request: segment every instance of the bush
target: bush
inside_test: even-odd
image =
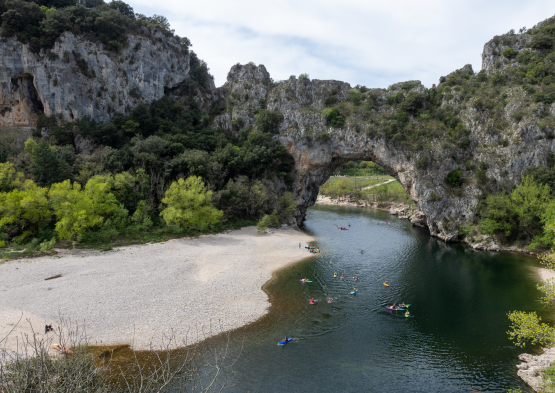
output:
[[[511,48],[504,50],[502,54],[504,57],[509,58],[509,59],[514,57],[518,55],[518,52]]]
[[[309,80],[309,74],[305,73],[301,74],[299,76],[300,81],[301,80]]]
[[[277,134],[279,131],[279,127],[284,118],[283,114],[277,111],[262,109],[256,114],[255,125],[261,132],[266,133]]]
[[[457,169],[452,171],[446,176],[445,180],[446,184],[447,184],[452,187],[458,187],[462,184],[463,180],[462,175],[462,171],[459,169]]]
[[[336,107],[332,108],[327,108],[323,110],[323,116],[327,124],[331,126],[336,128],[340,128],[344,126],[345,122],[345,118],[341,115],[339,109]]]
[[[348,93],[348,100],[352,102],[356,105],[358,106],[364,99],[364,94],[361,92],[354,89],[350,89]]]
[[[423,106],[426,100],[426,95],[422,93],[409,92],[404,100],[401,104],[399,108],[403,111],[413,114],[416,114],[418,110],[423,109]]]
[[[429,157],[426,155],[423,156],[417,160],[416,165],[417,168],[422,169],[427,168],[429,164]]]

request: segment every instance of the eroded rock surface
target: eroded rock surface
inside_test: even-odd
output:
[[[50,116],[55,115],[66,121],[81,119],[87,116],[97,121],[108,121],[115,112],[126,114],[140,102],[149,103],[161,97],[188,77],[189,69],[189,54],[177,38],[155,33],[153,38],[129,36],[127,45],[116,54],[103,49],[101,44],[79,38],[70,33],[64,33],[51,51],[33,54],[27,46],[12,38],[0,42],[0,127],[34,127],[40,112]]]
[[[541,374],[543,370],[550,367],[553,362],[555,362],[555,348],[544,349],[544,353],[536,356],[529,354],[523,354],[519,355],[519,359],[524,363],[517,365],[518,371],[517,373],[519,377],[533,389],[537,392],[542,390],[542,378]]]

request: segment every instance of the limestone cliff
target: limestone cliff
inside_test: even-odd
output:
[[[39,54],[33,54],[27,46],[12,38],[0,42],[0,127],[34,127],[40,112],[50,116],[54,115],[66,121],[81,119],[87,116],[97,121],[107,121],[115,113],[127,113],[140,102],[149,103],[162,97],[166,91],[173,88],[189,76],[189,54],[176,37],[168,37],[158,31],[152,37],[128,36],[128,44],[117,53],[105,50],[101,44],[77,37],[70,33],[64,33],[51,51],[43,51]]]
[[[277,138],[295,159],[295,180],[293,189],[298,207],[297,218],[299,224],[303,219],[307,208],[315,203],[319,186],[327,180],[337,166],[349,160],[371,160],[382,166],[401,183],[422,212],[432,235],[451,241],[458,240],[459,225],[475,218],[475,210],[484,185],[473,175],[477,167],[464,164],[469,161],[482,164],[485,178],[492,189],[520,182],[520,174],[526,167],[546,164],[547,153],[555,150],[554,142],[549,136],[552,131],[549,126],[541,127],[538,120],[541,113],[555,115],[555,105],[533,104],[520,85],[509,89],[502,112],[505,129],[493,134],[490,126],[493,121],[491,111],[479,109],[473,103],[478,97],[465,102],[455,94],[441,104],[455,111],[469,132],[469,146],[464,150],[445,143],[445,137],[435,138],[416,150],[413,146],[400,146],[373,132],[379,125],[353,111],[343,127],[334,128],[326,124],[322,111],[326,106],[324,102],[331,97],[338,102],[345,102],[352,86],[342,82],[291,78],[277,83],[272,82],[265,66],[248,65],[234,66],[220,92],[226,99],[227,113],[216,118],[216,125],[230,131],[253,125],[256,111],[263,101],[267,109],[281,112],[284,117]],[[398,94],[405,96],[412,93],[430,94],[418,81],[411,81],[413,88],[403,90],[403,83],[371,91],[375,107],[371,115],[392,110],[384,105],[388,97]],[[456,169],[461,170],[464,181],[460,188],[452,189],[445,182],[446,175]],[[485,67],[495,60],[495,55],[491,55],[491,43],[487,43],[484,51]],[[511,115],[518,110],[525,111],[522,119],[516,120]],[[468,65],[459,72],[473,74],[472,68]]]

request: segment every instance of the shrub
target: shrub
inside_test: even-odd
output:
[[[447,184],[452,187],[458,187],[462,184],[463,180],[462,175],[462,171],[459,169],[457,169],[452,171],[446,176],[445,180],[446,184]]]
[[[510,116],[512,118],[518,123],[522,120],[524,116],[523,112],[516,110],[518,111],[513,112]]]
[[[388,105],[392,105],[400,103],[404,101],[404,95],[402,92],[398,92],[398,93],[388,96],[386,100],[386,104]]]
[[[301,80],[309,80],[309,74],[305,73],[301,74],[299,76],[300,81]]]
[[[322,131],[315,136],[315,139],[321,142],[326,142],[332,139],[332,135],[325,131]]]
[[[518,55],[518,52],[511,48],[507,48],[509,49],[504,50],[502,54],[504,57],[509,58],[509,59],[514,57]]]
[[[54,246],[56,239],[54,236],[51,240],[42,242],[39,247],[40,247],[40,251],[46,251],[52,249]]]
[[[262,132],[266,133],[277,134],[279,131],[279,127],[284,118],[283,114],[278,111],[267,110],[265,109],[261,109],[256,116],[255,123],[256,127]]]
[[[360,104],[364,99],[364,94],[354,89],[350,89],[348,93],[348,100],[352,102],[356,105],[360,105]]]
[[[423,109],[423,106],[426,100],[425,94],[421,93],[413,92],[409,92],[406,97],[404,101],[400,104],[400,110],[405,111],[412,114],[416,114],[418,110]]]
[[[332,108],[327,108],[323,110],[323,116],[326,122],[326,124],[330,125],[333,127],[339,128],[343,127],[345,123],[345,119],[340,113],[339,109],[336,107]]]
[[[528,45],[530,48],[535,49],[551,49],[553,46],[553,38],[550,36],[546,34],[537,34]]]
[[[424,168],[428,167],[429,163],[429,157],[426,155],[425,155],[418,159],[416,163],[416,167],[420,169],[424,169]]]

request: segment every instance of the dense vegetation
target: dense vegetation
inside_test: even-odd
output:
[[[364,161],[351,161],[344,164],[340,174],[346,176],[363,176],[361,177],[370,176],[375,176],[386,175],[385,170],[380,166],[376,164],[371,161]]]
[[[84,36],[88,39],[102,42],[107,49],[116,51],[127,43],[127,35],[130,33],[142,35],[150,35],[157,30],[168,36],[174,36],[166,17],[155,15],[151,18],[141,14],[135,14],[132,7],[122,1],[117,0],[106,3],[102,0],[0,0],[0,12],[1,36],[7,38],[15,35],[20,42],[27,43],[32,51],[38,52],[42,49],[52,49],[57,38],[65,32]],[[181,38],[184,52],[188,50],[190,43],[187,38]]]
[[[72,122],[62,122],[54,117],[40,116],[33,137],[26,142],[24,150],[17,149],[14,141],[0,143],[0,245],[31,250],[46,250],[59,240],[80,240],[82,245],[118,244],[122,242],[154,240],[202,231],[217,231],[227,226],[251,224],[276,210],[279,222],[291,220],[292,201],[290,197],[280,200],[273,189],[275,180],[291,184],[292,158],[282,145],[273,141],[272,136],[282,119],[281,115],[260,107],[255,126],[236,134],[228,134],[212,126],[214,116],[221,112],[216,105],[203,111],[199,109],[193,97],[208,92],[210,76],[206,64],[191,53],[191,78],[176,89],[172,97],[166,96],[150,105],[140,104],[127,116],[115,113],[109,123],[97,123],[87,118]],[[44,28],[57,11],[72,12],[79,10],[85,13],[121,11],[125,4],[120,2],[100,3],[90,4],[23,4],[31,9],[42,6],[59,7],[37,22],[39,27]],[[26,27],[16,31],[28,38],[42,37],[41,32],[33,27],[31,18]],[[84,139],[91,142],[92,149],[84,154],[78,142]],[[12,7],[24,2],[20,0],[0,1],[0,7]],[[140,20],[129,11],[121,14],[128,20]],[[5,11],[2,26],[10,26]]]

